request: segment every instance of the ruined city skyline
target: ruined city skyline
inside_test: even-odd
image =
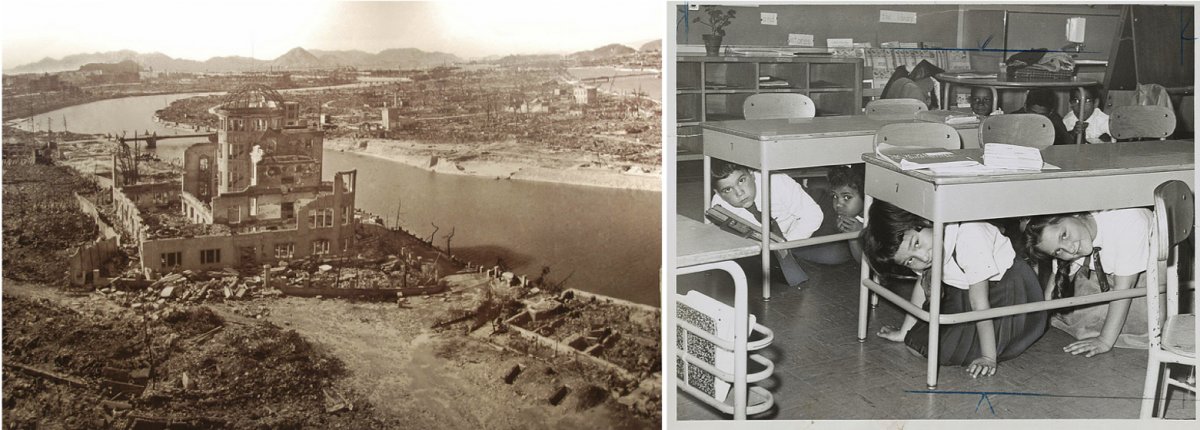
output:
[[[618,2],[595,6],[591,3],[529,1],[525,2],[335,2],[316,0],[283,3],[266,1],[184,4],[129,1],[99,4],[71,1],[59,2],[21,2],[5,5],[3,40],[3,70],[9,70],[48,58],[57,59],[76,54],[129,50],[145,53],[160,53],[174,58],[202,61],[215,57],[232,56],[267,60],[277,58],[297,47],[325,51],[360,51],[375,53],[389,49],[414,48],[429,52],[443,52],[470,59],[509,55],[562,54],[587,50],[614,43],[639,48],[641,44],[661,38],[660,11],[653,2]],[[567,38],[550,36],[557,34],[572,34]],[[290,25],[264,25],[272,22]]]

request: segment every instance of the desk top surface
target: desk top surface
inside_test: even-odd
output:
[[[717,226],[700,222],[678,214],[676,217],[677,267],[684,267],[745,257],[759,255],[761,247],[759,243],[722,230]]]
[[[994,87],[1009,88],[1075,88],[1093,86],[1099,86],[1100,82],[1088,79],[1077,79],[1066,81],[1001,81],[997,79],[987,78],[964,78],[955,76],[952,74],[942,73],[935,76],[936,79],[945,83],[951,83],[960,85]]]
[[[741,120],[709,122],[702,124],[703,129],[763,141],[771,141],[846,136],[873,135],[883,125],[894,123],[916,122],[916,120],[878,120],[869,118],[865,115],[850,115],[848,116],[837,116],[805,118],[754,120]],[[978,123],[971,124],[951,125],[954,129],[978,129]]]
[[[863,159],[869,168],[881,168],[898,172],[939,185],[987,182],[995,182],[1108,175],[1119,175],[1171,171],[1194,170],[1194,141],[1168,140],[1074,145],[1055,145],[1042,150],[1043,160],[1062,169],[1030,172],[965,176],[936,176],[926,170],[901,171],[899,167],[873,153],[864,154]],[[964,149],[955,151],[976,155],[981,160],[983,149]]]

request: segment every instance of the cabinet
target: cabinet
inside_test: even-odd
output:
[[[852,115],[861,114],[862,92],[862,60],[857,58],[834,58],[821,56],[773,57],[734,57],[678,56],[676,67],[676,104],[677,148],[699,155],[702,146],[700,125],[705,122],[744,119],[741,106],[750,95],[761,93],[797,93],[809,96],[816,105],[816,116]]]

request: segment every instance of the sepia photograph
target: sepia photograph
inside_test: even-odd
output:
[[[992,427],[999,420],[1056,420],[1038,426],[1077,424],[1076,419],[1103,426],[1144,426],[1150,419],[1194,426],[1196,415],[1194,212],[1194,6],[1188,3],[1142,4],[953,3],[812,5],[799,2],[668,2],[664,85],[673,95],[664,114],[666,186],[664,191],[666,347],[664,418],[669,428],[722,428],[741,420],[902,428],[906,420],[968,420]]]
[[[4,2],[3,15],[3,428],[174,429],[247,428],[436,429],[656,429],[662,426],[662,44],[664,3],[635,1],[595,2],[506,1],[354,2],[302,1],[179,2]]]

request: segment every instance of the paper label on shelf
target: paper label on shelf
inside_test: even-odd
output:
[[[853,39],[847,38],[839,38],[835,39],[831,38],[827,40],[827,47],[832,48],[853,48]]]
[[[814,36],[810,34],[788,34],[788,45],[796,46],[813,47],[814,45]]]
[[[894,11],[886,10],[880,10],[880,22],[885,23],[902,23],[915,24],[917,21],[917,14],[914,12]]]

